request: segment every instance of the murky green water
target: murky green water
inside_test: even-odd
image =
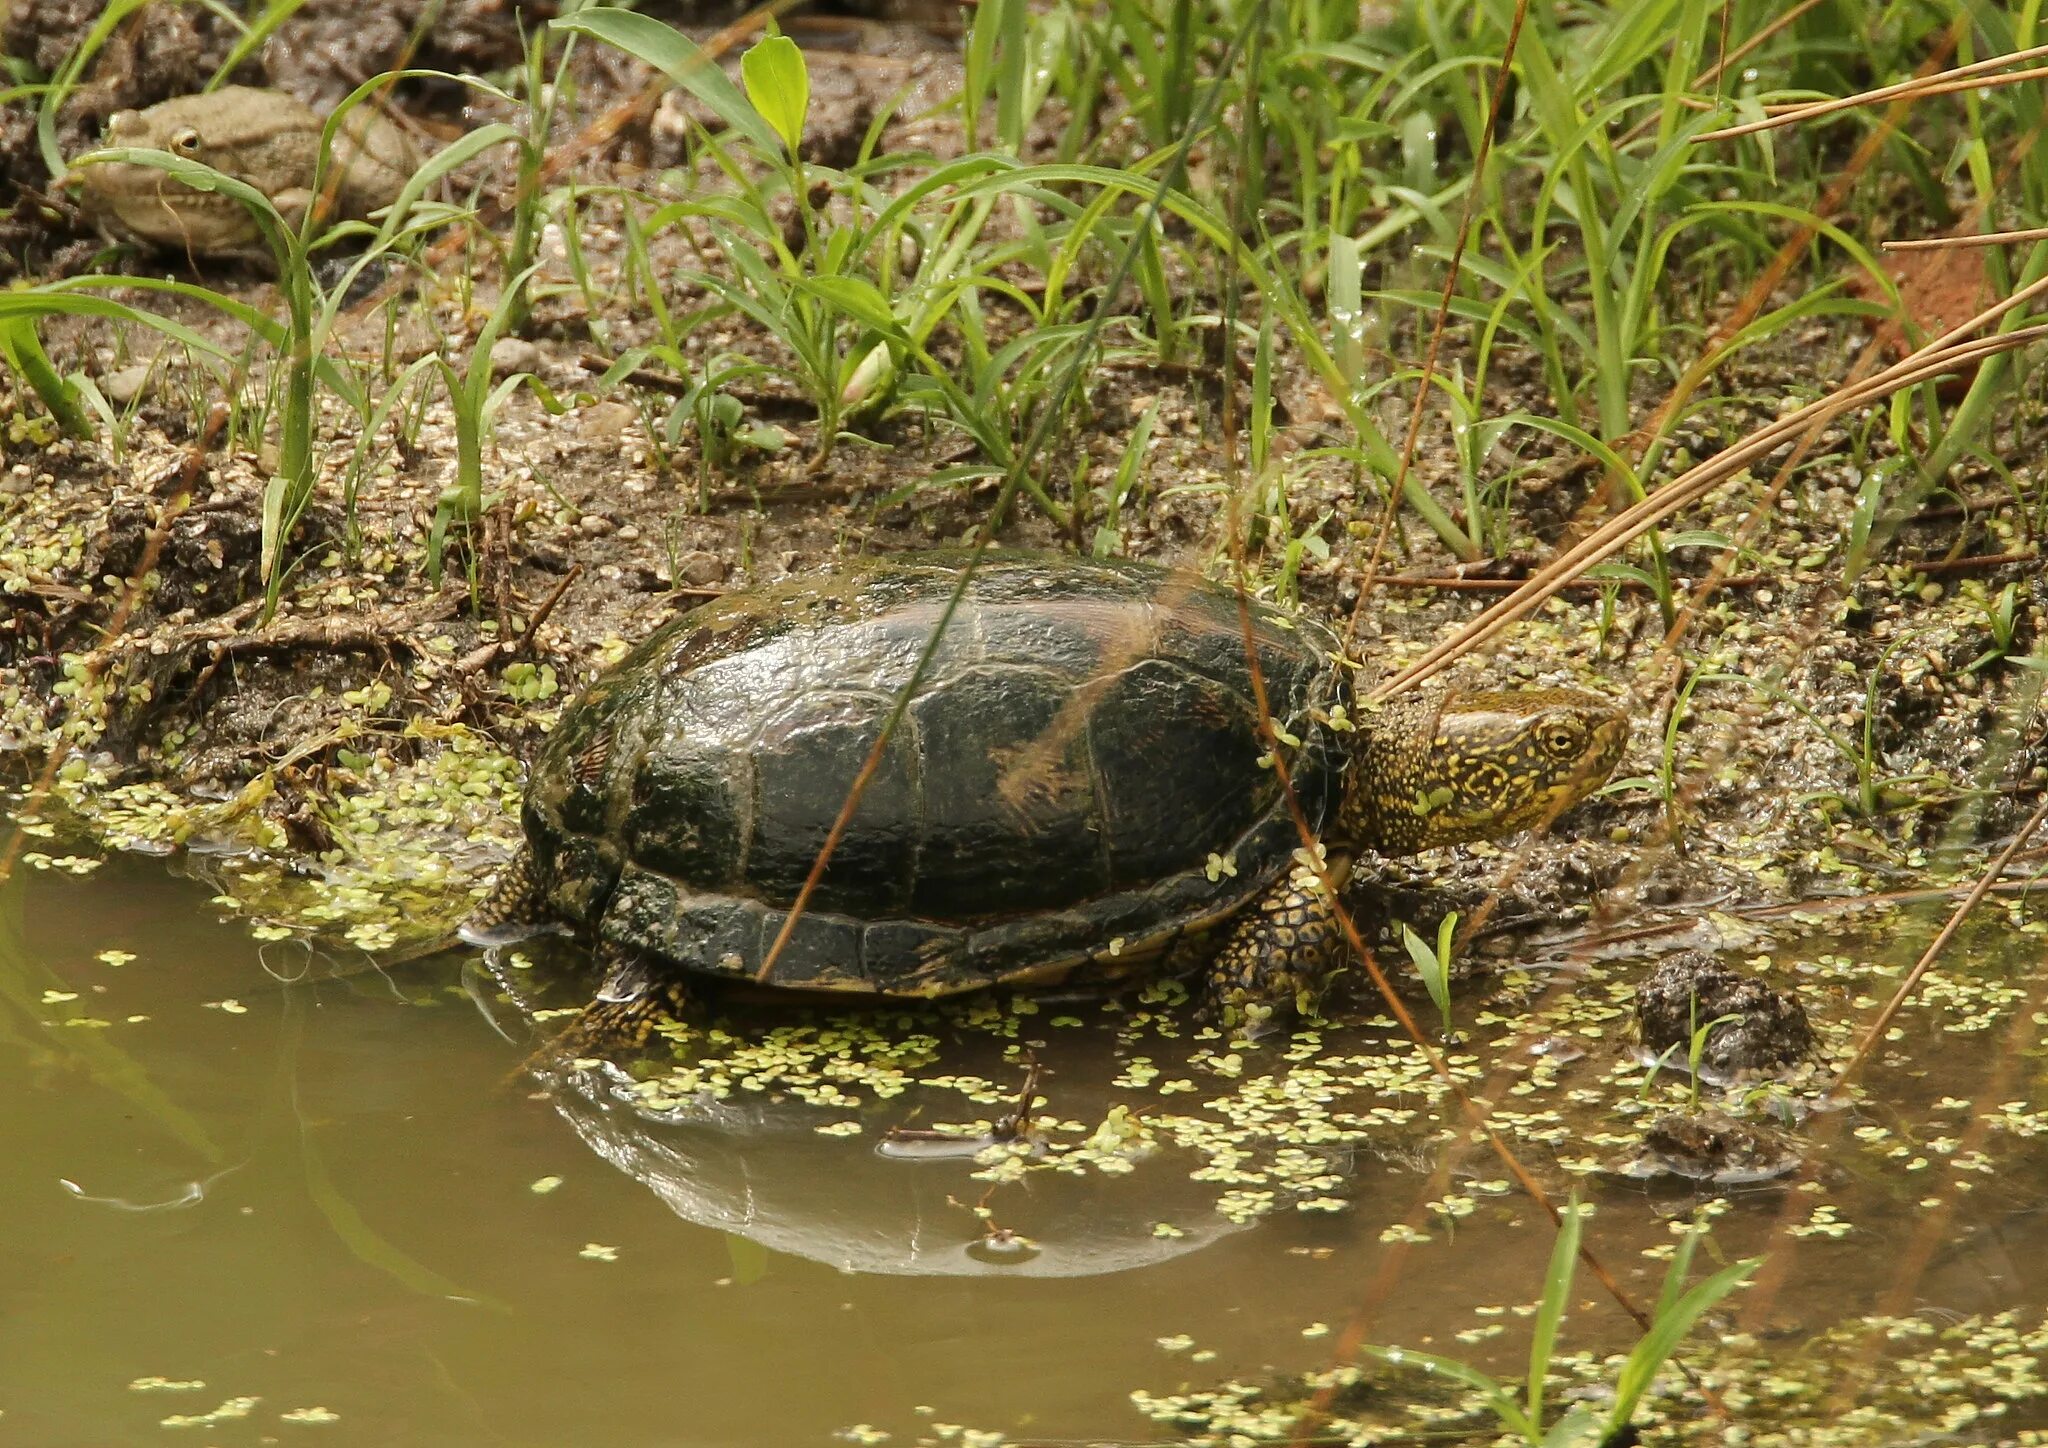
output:
[[[1321,1369],[1347,1322],[1371,1303],[1370,1336],[1508,1367],[1521,1350],[1515,1306],[1533,1300],[1551,1236],[1525,1198],[1480,1190],[1468,1215],[1418,1217],[1429,1234],[1379,1298],[1386,1232],[1428,1198],[1429,1117],[1325,1155],[1345,1211],[1281,1209],[1249,1223],[1227,1221],[1180,1151],[1138,1157],[1126,1174],[1041,1172],[991,1192],[964,1158],[892,1159],[875,1148],[887,1125],[962,1115],[926,1087],[836,1111],[746,1093],[680,1124],[652,1125],[615,1101],[523,1070],[533,1046],[489,981],[454,958],[336,975],[291,941],[265,945],[215,916],[208,886],[131,857],[84,875],[22,868],[0,901],[0,1444],[802,1444],[868,1425],[905,1444],[958,1424],[1012,1439],[1171,1440],[1129,1397]],[[2041,1304],[2048,1215],[2030,1211],[2048,1178],[2027,1103],[2040,1099],[2034,1028],[2011,1049],[2012,1000],[1981,1029],[1957,1033],[1974,1007],[1960,997],[1915,1015],[1819,1174],[1820,1192],[1851,1230],[1790,1239],[1791,1275],[1760,1324],[1791,1351],[1814,1333],[1883,1302],[1929,1200],[1961,1202],[1907,1303],[1929,1320]],[[1699,1200],[1689,1188],[1587,1180],[1599,1213],[1588,1238],[1639,1300],[1654,1300],[1672,1228]],[[1109,1030],[1033,1027],[1053,1113],[1085,1125],[1137,1097]],[[1610,1066],[1592,1057],[1559,1066],[1544,1108],[1563,1107],[1549,1152],[1521,1143],[1539,1169],[1603,1149],[1568,1104]],[[1763,1247],[1794,1194],[1769,1185],[1730,1195],[1710,1252],[1727,1259]],[[941,1039],[942,1068],[1015,1086],[1021,1071],[1002,1036],[963,1031]],[[1954,964],[1951,981],[1990,980],[2039,961],[2038,939],[1989,930]],[[1193,1040],[1150,1049],[1165,1078],[1194,1071],[1197,1100],[1300,1065],[1256,1052],[1229,1082],[1187,1064]],[[1582,1281],[1568,1340],[1609,1349],[1631,1340],[1621,1316]],[[1956,1166],[1972,1114],[2019,1102],[1981,1141],[1982,1165]],[[1015,1256],[991,1250],[972,1206],[986,1198],[995,1222],[1034,1242]],[[1382,1031],[1332,1031],[1326,1050],[1380,1050]],[[1460,1189],[1504,1173],[1477,1156]],[[1851,1019],[1853,988],[1816,984]],[[817,1131],[851,1119],[858,1136]]]

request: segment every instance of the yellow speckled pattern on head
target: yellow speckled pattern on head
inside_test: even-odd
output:
[[[1359,733],[1336,832],[1344,843],[1388,855],[1406,854],[1437,846],[1505,836],[1554,818],[1602,786],[1618,763],[1630,732],[1627,718],[1612,702],[1588,692],[1557,690],[1458,692],[1404,698],[1360,712]]]

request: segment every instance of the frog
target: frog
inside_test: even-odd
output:
[[[298,228],[315,199],[313,180],[324,119],[305,104],[281,90],[229,85],[210,92],[176,97],[140,110],[122,110],[108,119],[102,146],[153,149],[201,162],[263,191],[291,228]],[[193,189],[158,167],[124,162],[96,162],[74,167],[87,209],[110,235],[198,258],[271,262],[257,221],[242,204],[227,196]],[[394,122],[365,103],[352,109],[337,129],[327,181],[328,220],[362,219],[393,202],[421,162],[413,143]]]

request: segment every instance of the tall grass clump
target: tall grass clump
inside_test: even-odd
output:
[[[519,137],[511,127],[496,123],[470,132],[425,161],[378,223],[350,222],[327,226],[315,206],[293,222],[261,190],[203,163],[160,150],[119,146],[87,152],[72,163],[78,167],[117,162],[153,167],[197,191],[224,194],[248,211],[276,268],[283,315],[278,319],[202,285],[169,280],[88,275],[50,284],[31,293],[56,309],[76,310],[77,292],[115,286],[158,291],[206,304],[247,326],[273,348],[282,382],[276,410],[279,432],[278,463],[263,496],[260,573],[266,590],[266,616],[276,608],[284,576],[283,548],[312,497],[317,476],[316,381],[325,385],[368,422],[386,411],[356,377],[329,356],[330,339],[353,288],[368,268],[458,215],[457,209],[425,201],[430,188],[485,149]],[[311,190],[321,195],[334,159],[334,143],[347,114],[398,79],[440,72],[406,71],[379,76],[356,88],[328,117],[323,127]],[[332,283],[322,283],[314,264],[317,254],[344,239],[362,246]],[[191,345],[191,333],[131,307],[124,318],[143,322]],[[218,354],[220,349],[202,342],[200,351]]]

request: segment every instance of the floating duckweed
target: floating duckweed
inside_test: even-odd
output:
[[[22,862],[38,870],[63,872],[81,876],[91,873],[104,863],[102,859],[75,855],[54,857],[42,852],[30,851],[21,856]]]
[[[285,1411],[279,1415],[281,1422],[303,1425],[326,1425],[339,1421],[340,1415],[321,1405]]]
[[[213,1426],[223,1422],[247,1418],[261,1400],[254,1396],[230,1398],[208,1413],[170,1416],[161,1420],[161,1427],[170,1428]]]

